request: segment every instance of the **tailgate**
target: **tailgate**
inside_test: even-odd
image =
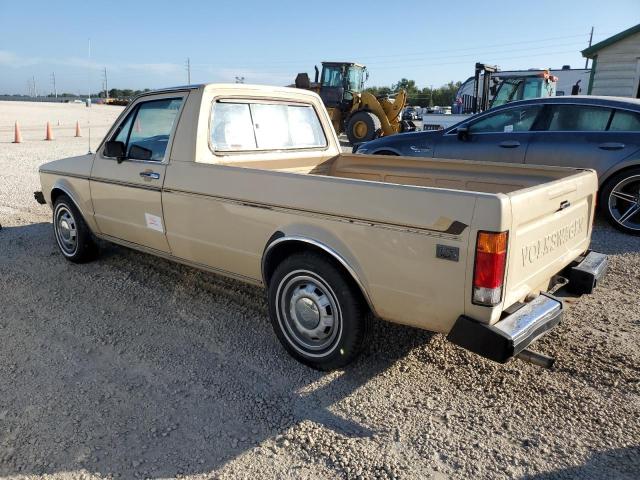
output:
[[[597,188],[597,175],[591,171],[582,171],[574,175],[555,181],[509,194],[512,211],[512,227],[509,233],[509,257],[506,278],[505,308],[511,305],[539,287],[545,288],[548,280],[589,248]]]

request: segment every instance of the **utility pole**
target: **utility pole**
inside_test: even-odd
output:
[[[104,82],[105,98],[108,99],[109,97],[108,83],[107,72],[106,67],[104,67],[103,72],[104,78]]]
[[[191,75],[190,62],[190,58],[187,58],[185,67],[187,72],[187,84],[190,85],[191,85]]]
[[[590,48],[592,45],[593,35],[594,31],[594,27],[592,26],[590,34],[589,45]],[[585,69],[587,69],[588,68],[589,58],[587,57],[585,61]]]
[[[53,87],[54,96],[56,99],[58,98],[56,85],[56,81],[55,72],[51,72],[53,73],[51,74]]]
[[[32,76],[33,89],[34,93],[34,97],[38,98],[38,94],[35,80],[35,76]]]

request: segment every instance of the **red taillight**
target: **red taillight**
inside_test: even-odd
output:
[[[500,303],[502,296],[502,290],[506,263],[507,245],[508,236],[507,232],[486,232],[482,231],[478,233],[476,245],[476,252],[474,269],[473,290],[473,303],[484,305],[493,306]]]

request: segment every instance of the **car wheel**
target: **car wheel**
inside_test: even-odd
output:
[[[602,190],[600,201],[601,207],[608,221],[616,228],[626,233],[636,235],[640,235],[640,168],[635,168],[619,173],[608,180]]]
[[[53,218],[53,224],[56,241],[61,252],[67,259],[75,263],[83,263],[91,260],[95,258],[97,254],[97,247],[89,229],[77,208],[67,195],[62,195],[54,201]]]
[[[369,334],[372,319],[370,312],[357,287],[329,260],[314,252],[296,253],[284,260],[275,270],[269,284],[268,297],[271,322],[277,337],[284,347],[294,358],[315,369],[326,371],[344,367],[355,359],[361,351]]]

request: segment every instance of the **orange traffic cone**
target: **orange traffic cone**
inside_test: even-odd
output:
[[[52,129],[50,123],[51,122],[47,122],[46,127],[46,135],[45,140],[49,141],[53,139]]]
[[[19,125],[17,121],[15,122],[14,141],[13,143],[21,143],[22,141],[21,133]]]
[[[76,124],[76,128],[75,137],[81,137],[81,133],[79,123],[79,121],[77,121]]]

